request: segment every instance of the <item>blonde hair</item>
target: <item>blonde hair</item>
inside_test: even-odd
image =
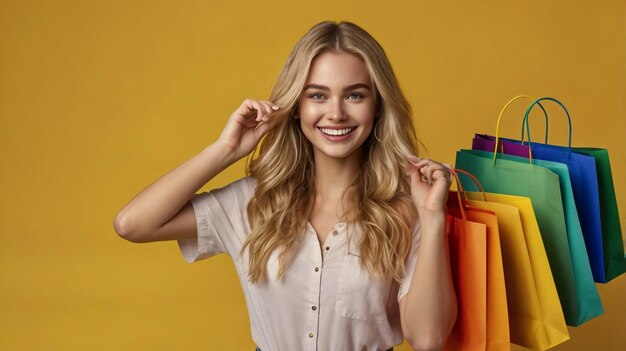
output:
[[[257,186],[246,210],[252,230],[240,251],[249,250],[249,267],[248,278],[253,282],[263,282],[266,278],[266,268],[270,255],[280,249],[278,279],[282,277],[289,262],[289,256],[300,243],[312,208],[315,191],[313,182],[314,162],[312,147],[302,132],[299,122],[293,117],[313,60],[320,54],[326,52],[344,52],[356,55],[366,63],[377,98],[375,127],[363,146],[363,171],[356,174],[351,185],[344,193],[350,205],[347,215],[348,225],[359,224],[364,234],[359,245],[362,267],[378,278],[390,277],[399,281],[405,274],[404,262],[411,246],[411,230],[416,217],[416,211],[410,196],[410,185],[404,171],[407,154],[417,154],[417,140],[410,106],[402,93],[390,63],[382,47],[365,30],[350,22],[326,22],[315,25],[297,43],[288,57],[269,99],[282,108],[272,119],[272,127],[261,144],[258,156],[250,162],[247,173],[257,179]]]

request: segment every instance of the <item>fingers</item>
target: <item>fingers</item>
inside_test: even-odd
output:
[[[245,117],[247,121],[254,121],[258,123],[265,122],[269,121],[269,115],[274,112],[277,111],[280,107],[269,101],[265,101],[249,99],[245,99],[240,108],[240,114]]]
[[[407,170],[408,174],[412,173],[412,170],[417,171],[421,181],[429,184],[433,184],[437,181],[443,180],[447,182],[451,182],[452,168],[449,164],[444,164],[428,159],[422,159],[412,155],[411,155],[406,158],[409,160],[410,164]]]
[[[440,165],[444,168],[437,169],[433,172],[433,176],[436,180],[440,177],[442,177],[448,181],[451,181],[453,174],[453,169],[449,164],[445,163],[440,163]]]

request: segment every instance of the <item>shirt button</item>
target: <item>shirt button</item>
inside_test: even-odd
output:
[[[327,251],[331,248],[327,246],[326,249]]]
[[[338,231],[336,230],[335,230],[331,233],[335,236],[338,235]]]
[[[315,272],[318,272],[319,271],[319,267],[315,267]]]
[[[308,334],[309,338],[313,338],[314,336],[314,334],[312,333],[310,333]]]
[[[312,306],[312,310],[315,311],[316,310],[316,306]]]

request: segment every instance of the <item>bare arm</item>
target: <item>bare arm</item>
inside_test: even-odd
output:
[[[251,152],[268,129],[268,117],[278,107],[267,101],[246,100],[232,115],[218,140],[193,157],[166,174],[147,187],[137,195],[117,213],[114,222],[114,228],[121,237],[134,242],[147,242],[191,238],[197,236],[195,218],[189,200],[202,186],[227,167]]]
[[[457,311],[457,304],[451,274],[445,236],[445,214],[444,210],[450,183],[450,177],[443,165],[429,160],[418,160],[412,159],[413,167],[411,174],[412,195],[420,217],[420,246],[416,265],[408,292],[400,301],[400,310],[402,329],[405,337],[415,350],[439,350],[443,347],[456,319]]]
[[[119,211],[114,222],[115,229],[123,238],[135,242],[145,242],[186,238],[195,236],[195,218],[191,207],[188,201],[200,188],[216,175],[235,161],[230,150],[218,142],[209,146],[192,158],[166,174],[150,185],[141,192]]]
[[[450,269],[444,234],[445,214],[440,216],[435,215],[425,223],[421,223],[421,238],[418,259],[408,293],[400,300],[400,309],[404,311],[402,320],[403,330],[405,337],[415,350],[440,350],[445,343],[447,337],[453,327],[457,311],[456,299],[450,273]]]

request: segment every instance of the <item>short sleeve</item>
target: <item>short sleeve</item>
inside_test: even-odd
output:
[[[408,293],[417,261],[421,235],[419,221],[416,223],[412,232],[412,240],[411,249],[408,256],[406,260],[406,275],[401,283],[399,288],[397,300],[400,301],[401,298]]]
[[[250,177],[245,177],[223,187],[194,195],[190,201],[194,211],[197,229],[197,237],[178,240],[178,244],[182,254],[186,261],[191,262],[211,257],[220,253],[228,253],[231,257],[238,254],[241,247],[249,230],[249,226],[246,213],[247,205],[254,191],[256,180]]]

